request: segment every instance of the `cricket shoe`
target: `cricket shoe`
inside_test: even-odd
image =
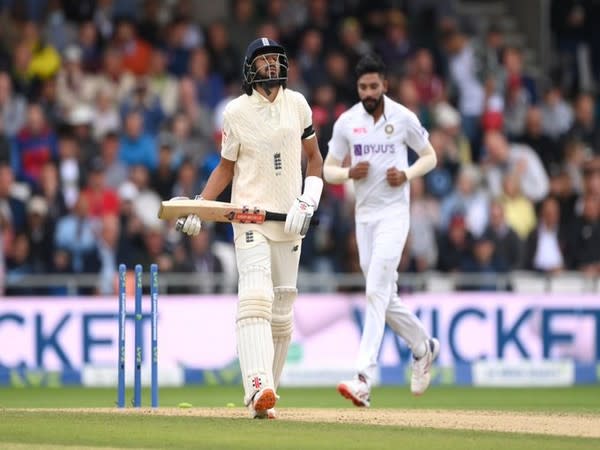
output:
[[[270,408],[265,411],[261,411],[260,413],[256,411],[253,412],[253,418],[256,419],[277,419],[277,412],[275,408]]]
[[[269,418],[269,410],[273,410],[278,397],[274,390],[271,388],[265,388],[256,392],[252,398],[248,406],[252,418]],[[274,417],[277,413],[273,413]]]
[[[440,344],[438,340],[434,338],[430,338],[427,342],[425,355],[418,359],[413,359],[412,365],[411,388],[412,395],[418,396],[422,395],[427,389],[431,380],[431,370],[432,364],[438,356],[440,349]]]
[[[338,392],[344,397],[352,401],[355,406],[360,407],[370,407],[370,389],[363,377],[359,375],[356,379],[340,382],[337,387]]]

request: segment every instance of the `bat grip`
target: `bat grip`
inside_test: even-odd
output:
[[[287,214],[283,213],[278,213],[267,211],[265,214],[265,220],[278,221],[285,222],[287,217]],[[311,219],[311,225],[318,226],[319,224],[319,220],[317,217],[313,216]]]

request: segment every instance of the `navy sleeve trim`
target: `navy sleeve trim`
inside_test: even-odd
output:
[[[313,127],[313,125],[312,124],[305,128],[303,133],[301,139],[305,139],[310,137],[315,133]]]

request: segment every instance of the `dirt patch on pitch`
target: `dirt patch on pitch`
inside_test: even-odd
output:
[[[383,409],[327,409],[283,408],[278,411],[278,420],[323,423],[365,424],[370,425],[445,429],[482,431],[527,433],[548,435],[595,438],[600,438],[600,415],[583,414],[529,413],[506,411],[421,410]],[[155,410],[145,408],[137,410],[132,408],[124,409],[104,408],[82,409],[61,409],[62,412],[110,413],[221,418],[248,418],[247,409],[236,407],[234,408],[162,408]],[[27,411],[50,411],[47,409],[31,409]]]

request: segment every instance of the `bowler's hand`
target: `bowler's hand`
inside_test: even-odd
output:
[[[366,177],[368,173],[369,166],[369,162],[367,161],[361,161],[354,166],[350,168],[349,173],[349,178],[356,180],[358,180]]]
[[[194,236],[198,235],[201,229],[201,220],[197,215],[193,214],[189,214],[188,216],[178,218],[175,227],[177,231],[180,231],[190,236]],[[188,197],[179,196],[169,199],[172,200],[188,200]]]
[[[399,170],[395,167],[392,167],[386,170],[386,179],[389,185],[393,187],[398,187],[405,183],[407,179],[405,172]]]
[[[287,215],[287,216],[284,228],[285,233],[305,235],[308,230],[314,211],[314,206],[309,198],[304,195],[302,195],[295,200]]]

